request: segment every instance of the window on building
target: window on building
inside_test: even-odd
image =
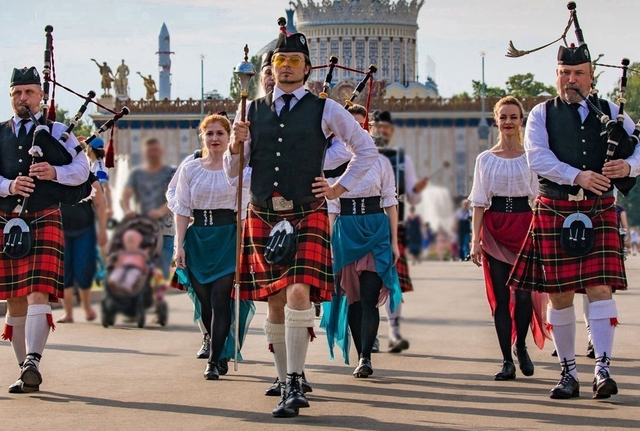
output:
[[[401,53],[400,55],[401,47],[399,41],[394,41],[393,46],[393,82],[398,82],[402,81],[401,66]]]
[[[344,38],[342,44],[342,48],[343,55],[342,64],[347,67],[351,68],[353,67],[352,62],[352,43],[351,39]],[[349,80],[352,76],[352,72],[346,70],[342,70],[342,77]]]
[[[364,39],[357,39],[355,45],[355,57],[356,63],[355,68],[359,70],[364,70],[365,66],[365,43]]]
[[[382,75],[381,73],[382,78],[388,81],[390,76],[390,44],[389,40],[382,40],[381,52],[382,70]]]
[[[372,37],[369,41],[369,64],[373,64],[377,66],[379,64],[378,51],[378,40],[373,38]]]

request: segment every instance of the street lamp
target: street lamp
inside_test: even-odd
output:
[[[202,54],[200,55],[201,65],[201,104],[200,102],[201,108],[201,122],[204,118],[204,59],[206,57]]]
[[[485,51],[481,52],[482,62],[482,76],[481,99],[481,117],[479,122],[478,131],[478,135],[480,140],[489,140],[490,129],[489,125],[485,117],[485,100],[486,96],[485,73]]]

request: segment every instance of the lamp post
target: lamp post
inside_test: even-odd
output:
[[[201,101],[200,105],[201,109],[201,122],[204,118],[204,60],[205,56],[202,54],[200,55],[201,65]]]
[[[238,371],[239,332],[240,310],[240,257],[242,242],[242,222],[241,215],[243,210],[242,206],[243,188],[244,148],[244,142],[240,142],[239,149],[239,168],[237,190],[237,230],[236,251],[235,296],[235,324],[234,331],[235,339],[234,370]],[[256,73],[255,68],[248,58],[248,54],[249,50],[247,45],[244,46],[244,60],[235,67],[234,74],[239,78],[241,90],[241,107],[240,114],[242,123],[246,121],[246,104],[250,80]]]
[[[478,135],[480,140],[488,140],[490,132],[490,128],[488,123],[485,117],[486,113],[485,106],[486,91],[485,78],[485,51],[481,52],[482,64],[482,77],[481,100],[481,117],[479,122],[478,131]]]

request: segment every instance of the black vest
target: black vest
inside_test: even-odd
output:
[[[323,133],[321,124],[325,101],[312,94],[308,93],[299,100],[283,121],[277,116],[271,93],[264,97],[253,101],[250,106],[248,118],[250,122],[251,145],[250,164],[252,170],[251,193],[261,200],[266,200],[275,192],[290,200],[313,196],[311,184],[315,181],[315,177],[322,176],[324,156],[328,140]]]
[[[606,157],[607,140],[606,136],[601,136],[602,128],[600,122],[591,110],[582,124],[579,112],[574,107],[563,101],[559,96],[546,102],[546,128],[549,138],[549,147],[560,161],[581,170],[590,170],[597,173],[601,173]],[[551,188],[565,193],[576,194],[581,190],[579,186],[560,185],[540,176],[541,188]],[[600,99],[600,104],[603,112],[607,115],[611,115],[610,108],[607,101]]]
[[[0,124],[0,176],[10,180],[15,179],[18,175],[28,176],[32,158],[28,152],[31,147],[34,132],[36,127],[32,126],[28,134],[20,140],[16,137],[13,127],[13,119]],[[80,190],[89,190],[84,185],[75,187],[65,186],[52,181],[41,181],[34,178],[34,190],[27,202],[27,211],[34,212],[57,205],[61,202],[77,203],[76,195],[88,196],[88,193],[80,193]],[[0,199],[0,211],[11,213],[18,204],[23,204],[23,196],[11,195]]]
[[[396,182],[397,194],[399,198],[398,207],[398,217],[400,224],[404,220],[406,184],[405,183],[405,155],[402,148],[394,149],[394,148],[379,148],[379,152],[388,158],[392,166]]]

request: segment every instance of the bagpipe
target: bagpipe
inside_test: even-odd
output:
[[[57,86],[83,99],[83,102],[67,128],[60,138],[60,142],[66,142],[74,129],[90,104],[93,104],[114,115],[107,122],[96,131],[92,135],[86,142],[88,144],[100,134],[110,130],[110,137],[106,149],[105,166],[109,168],[114,167],[115,150],[113,136],[115,124],[122,117],[130,113],[130,110],[125,106],[119,112],[111,109],[101,104],[94,99],[96,95],[95,91],[90,91],[84,96],[59,82],[56,77],[53,38],[53,28],[50,24],[45,27],[46,41],[44,56],[44,64],[42,72],[43,78],[43,90],[44,94],[41,106],[41,114],[40,121],[42,125],[46,124],[46,120],[55,121],[56,117],[55,106],[55,97]],[[45,161],[49,161],[50,153],[47,149],[41,148]],[[82,150],[82,146],[76,146],[75,151],[76,154],[71,154],[72,157],[76,155]],[[53,165],[61,165],[51,162],[49,163]],[[59,161],[56,156],[54,161]],[[68,164],[71,160],[67,162],[61,164]]]
[[[585,95],[575,88],[569,88],[578,94],[587,104],[590,110],[594,113],[601,123],[601,135],[606,137],[606,162],[619,159],[626,159],[634,153],[636,146],[640,140],[640,120],[636,125],[635,129],[630,136],[624,128],[625,119],[624,112],[624,107],[627,101],[625,97],[627,84],[627,74],[629,70],[638,73],[638,71],[629,68],[630,60],[623,57],[620,66],[601,63],[597,61],[592,62],[592,67],[598,66],[622,69],[622,74],[619,84],[619,97],[617,101],[619,108],[618,114],[614,120],[604,113],[601,104],[597,89],[592,88],[589,95]],[[561,36],[552,42],[531,50],[517,50],[511,40],[506,56],[511,58],[520,57],[540,50],[562,40],[567,47],[567,34],[573,25],[578,46],[586,45],[584,34],[579,22],[576,3],[572,1],[566,5],[569,12],[569,20]],[[614,179],[613,184],[625,197],[636,183],[636,178],[626,177],[627,178]]]

